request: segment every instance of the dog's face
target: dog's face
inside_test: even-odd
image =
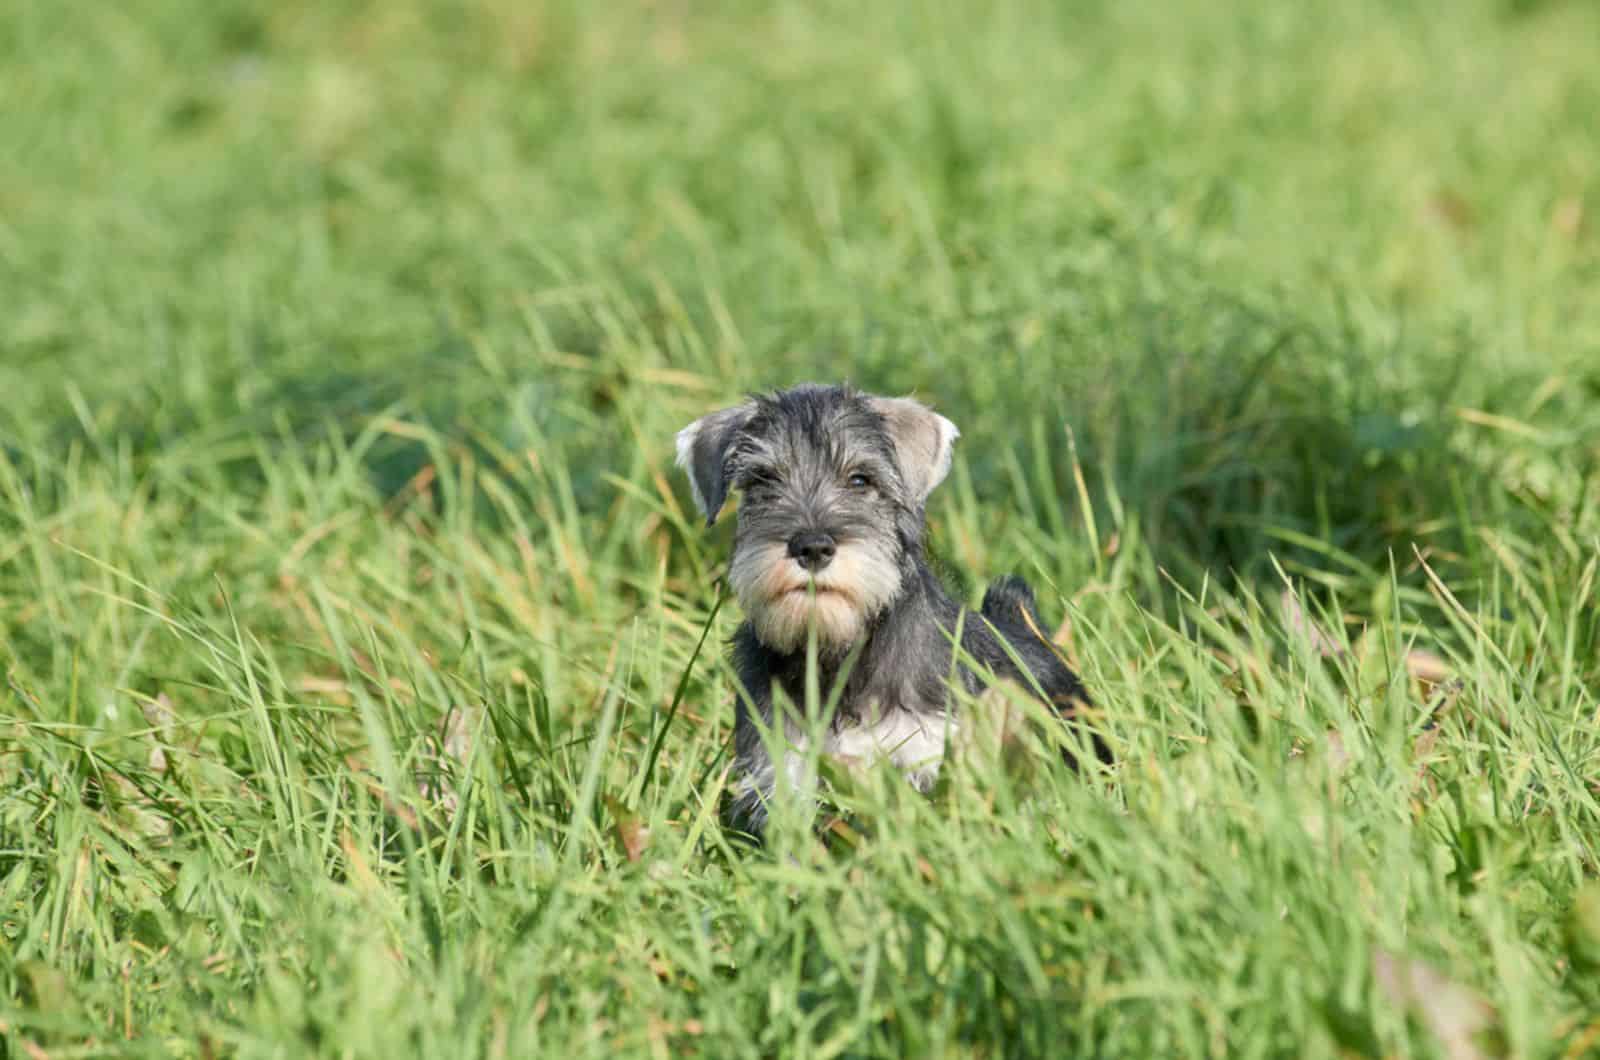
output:
[[[914,400],[873,397],[840,387],[803,385],[703,417],[678,433],[677,462],[688,472],[695,500],[709,524],[714,522],[730,490],[742,494],[729,580],[759,639],[784,654],[802,647],[813,628],[820,648],[833,652],[846,651],[901,591],[908,552],[920,544],[925,499],[948,471],[956,426]]]

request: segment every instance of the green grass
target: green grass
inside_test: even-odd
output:
[[[576,3],[55,2],[0,6],[0,782],[0,1056],[1472,1055],[1575,1056],[1600,1048],[1600,728],[1600,477],[1600,9],[1590,3],[1110,4]],[[1093,774],[962,766],[930,801],[879,775],[836,795],[856,831],[823,847],[800,825],[753,853],[717,823],[733,707],[720,647],[737,615],[713,609],[729,531],[700,529],[670,459],[675,429],[744,391],[811,377],[928,396],[964,430],[954,473],[930,505],[933,542],[963,594],[1012,569],[1030,577],[1097,697],[1119,764]]]

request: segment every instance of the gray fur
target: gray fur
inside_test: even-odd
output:
[[[679,462],[691,476],[698,505],[711,523],[731,489],[741,493],[730,578],[747,617],[733,639],[733,662],[741,685],[735,729],[737,788],[729,813],[732,823],[758,836],[763,831],[778,772],[760,732],[776,723],[775,688],[791,703],[804,705],[808,643],[814,641],[821,698],[839,692],[838,706],[821,751],[848,757],[873,749],[902,767],[920,788],[937,772],[936,753],[960,721],[951,712],[952,635],[960,628],[962,650],[979,664],[955,666],[956,681],[970,694],[984,688],[983,668],[1043,695],[1063,717],[1088,700],[1077,678],[1041,636],[1032,593],[1019,578],[1003,579],[990,588],[979,614],[963,614],[924,560],[924,501],[948,470],[955,426],[915,401],[873,397],[844,387],[804,384],[709,415],[679,433]],[[785,550],[798,536],[820,534],[838,541],[838,558],[813,574]],[[805,731],[796,718],[783,718],[783,735],[795,746]],[[790,787],[805,786],[791,752]]]

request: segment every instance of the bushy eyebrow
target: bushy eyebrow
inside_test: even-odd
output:
[[[751,484],[770,483],[775,483],[782,480],[782,472],[777,466],[766,461],[743,461],[737,466],[736,479],[737,483],[742,486]]]
[[[894,463],[883,454],[869,451],[863,452],[858,451],[849,455],[839,466],[842,474],[866,473],[879,477],[884,477],[893,473]]]

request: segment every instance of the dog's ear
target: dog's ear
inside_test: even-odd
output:
[[[870,406],[883,417],[907,486],[920,504],[946,476],[951,466],[952,446],[960,432],[952,422],[913,398],[870,398]]]
[[[729,485],[727,454],[755,411],[753,404],[748,403],[704,416],[679,431],[676,437],[676,462],[687,474],[694,500],[709,526],[714,523],[725,502]]]

